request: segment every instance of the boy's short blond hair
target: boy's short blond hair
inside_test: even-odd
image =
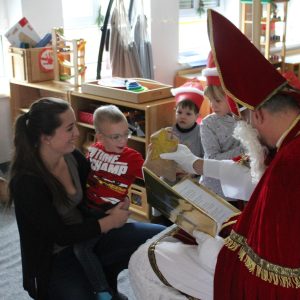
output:
[[[221,86],[220,86],[208,85],[210,86],[206,86],[204,90],[204,95],[210,100],[214,99],[217,100],[224,100],[225,98],[225,94]]]
[[[113,123],[113,124],[126,121],[127,123],[127,119],[118,107],[114,105],[105,105],[97,108],[94,112],[93,117],[93,121],[96,133],[101,133],[101,126],[104,122]]]

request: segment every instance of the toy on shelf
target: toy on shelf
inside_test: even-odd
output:
[[[54,79],[57,81],[67,81],[77,86],[82,84],[85,80],[85,73],[86,69],[85,60],[85,47],[86,41],[82,39],[75,39],[69,40],[64,37],[64,33],[62,28],[54,28],[52,31],[52,41],[54,60]]]

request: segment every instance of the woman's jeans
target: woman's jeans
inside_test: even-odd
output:
[[[102,265],[109,286],[115,291],[117,290],[117,276],[123,269],[127,268],[130,257],[135,250],[148,239],[161,231],[166,227],[159,225],[146,223],[135,222],[131,223],[126,223],[123,227],[109,231],[108,233],[100,235],[96,244],[94,250]],[[52,270],[49,282],[49,300],[96,300],[96,295],[93,291],[92,285],[88,279],[83,268],[74,254],[73,247],[69,247],[54,255],[53,261]]]

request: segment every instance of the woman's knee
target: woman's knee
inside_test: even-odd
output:
[[[165,226],[159,224],[145,223],[140,222],[136,222],[134,223],[130,223],[131,225],[129,232],[130,233],[134,232],[135,234],[136,239],[137,239],[142,243],[143,243],[148,239],[158,234],[166,228]]]

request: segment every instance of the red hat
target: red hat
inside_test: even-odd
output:
[[[210,42],[212,50],[212,54],[220,77],[221,84],[226,94],[236,102],[252,110],[260,106],[278,91],[287,85],[287,81],[260,52],[239,29],[228,20],[220,14],[210,9],[208,11],[208,29]]]
[[[207,60],[207,64],[206,68],[202,70],[202,75],[206,77],[207,83],[207,85],[221,86],[221,84],[218,72],[213,59],[212,53],[210,50]]]
[[[221,83],[217,69],[214,62],[213,56],[211,51],[210,50],[207,60],[207,66],[206,68],[202,70],[202,75],[206,77],[208,87],[209,86],[213,85],[216,86],[221,86]],[[226,95],[226,99],[232,113],[237,116],[240,117],[240,111],[237,103],[233,101],[230,97]]]
[[[190,81],[187,82],[181,86],[177,88],[171,89],[171,93],[175,96],[176,104],[184,100],[189,100],[193,102],[199,110],[203,102],[204,98],[204,94],[202,86],[200,81],[195,78]]]

